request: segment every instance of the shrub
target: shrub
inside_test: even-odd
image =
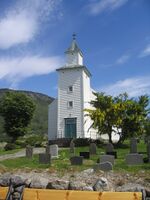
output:
[[[6,151],[16,149],[17,147],[15,144],[11,143],[7,143],[4,148],[5,150]]]
[[[90,139],[88,138],[78,138],[73,140],[74,142],[76,147],[88,146],[90,143]]]
[[[26,135],[23,137],[18,138],[18,141],[17,139],[15,144],[20,146],[21,147],[26,147],[28,145],[36,147],[41,147],[45,146],[46,142],[47,142],[47,138],[43,135],[36,134],[38,135],[33,134],[31,135]]]

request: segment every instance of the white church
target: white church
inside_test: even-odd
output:
[[[85,115],[84,109],[91,108],[90,101],[95,98],[93,91],[90,84],[91,73],[83,63],[83,54],[76,42],[75,35],[73,35],[73,39],[71,44],[69,48],[65,51],[66,59],[66,65],[56,70],[58,74],[58,98],[53,101],[49,106],[48,117],[48,140],[55,140],[61,138],[91,138],[95,139],[98,137],[96,129],[90,128],[92,123],[91,119]]]

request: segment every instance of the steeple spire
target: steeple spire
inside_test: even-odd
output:
[[[77,34],[75,33],[72,34],[73,40],[77,40],[76,39]]]
[[[78,66],[83,65],[83,56],[82,52],[78,46],[76,42],[76,35],[74,32],[72,35],[72,41],[70,46],[65,53],[66,55],[66,59],[67,57],[66,62],[67,60],[66,65],[69,66],[67,65],[72,66]]]

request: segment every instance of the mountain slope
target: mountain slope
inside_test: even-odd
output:
[[[30,91],[16,90],[4,89],[0,89],[0,99],[2,98],[5,93],[9,91],[14,92],[19,92],[23,93],[32,98],[36,105],[36,109],[30,127],[29,125],[29,129],[31,133],[40,134],[47,134],[48,128],[48,105],[55,99],[44,94],[34,92]],[[4,123],[4,122],[1,116],[0,119],[0,140],[2,140],[6,138],[3,127]]]

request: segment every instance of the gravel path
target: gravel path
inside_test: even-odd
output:
[[[0,157],[0,161],[2,161],[8,159],[12,159],[20,157],[24,157],[25,155],[25,149],[22,150],[16,153],[12,154],[1,155]],[[44,153],[45,152],[45,148],[34,148],[33,154],[34,153],[35,154]]]

